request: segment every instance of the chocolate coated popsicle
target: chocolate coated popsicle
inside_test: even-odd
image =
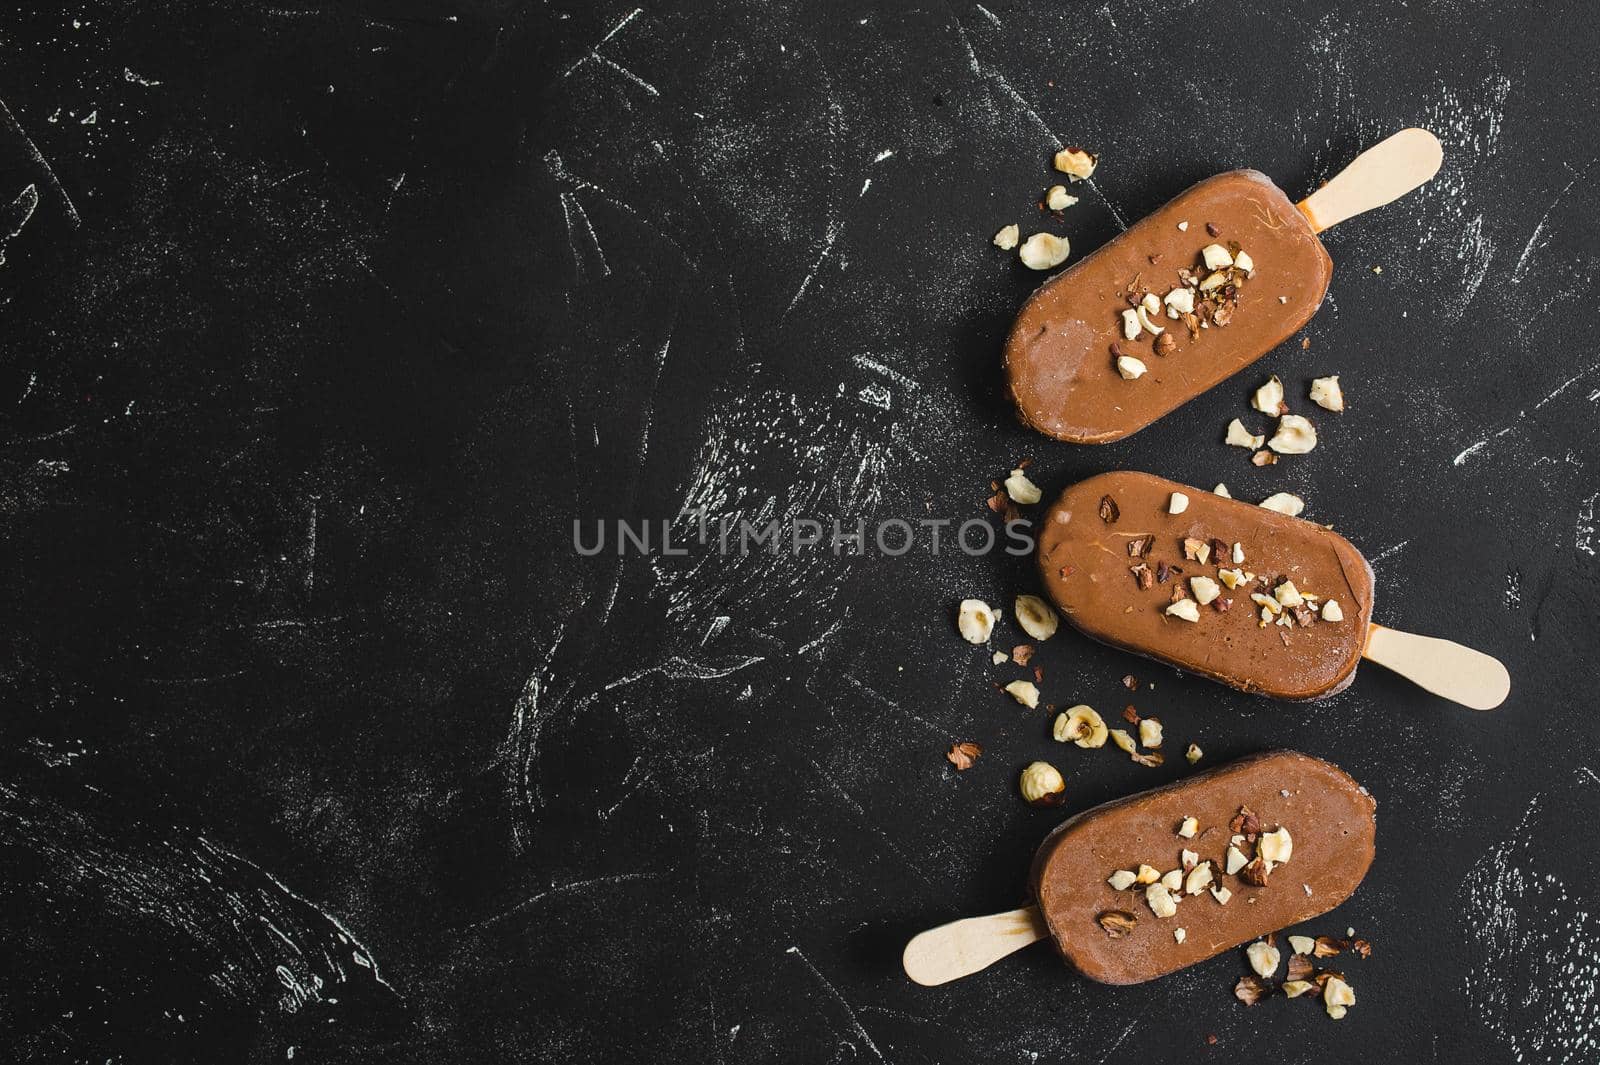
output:
[[[1282,751],[1247,758],[1170,785],[1097,807],[1062,824],[1040,846],[1033,868],[1033,892],[1049,934],[1063,958],[1083,975],[1106,984],[1132,984],[1167,974],[1269,933],[1329,911],[1351,896],[1365,875],[1375,854],[1375,801],[1335,765],[1299,753]],[[1174,891],[1160,881],[1118,888],[1110,881],[1120,872],[1133,873],[1143,865],[1181,882]],[[1192,839],[1175,834],[1188,817],[1196,820]],[[1260,858],[1262,852],[1288,856],[1282,863]],[[1189,851],[1194,863],[1185,869],[1183,851]]]
[[[1344,538],[1316,524],[1142,473],[1113,471],[1069,486],[1041,519],[1037,560],[1045,588],[1071,625],[1097,640],[1174,665],[1239,689],[1294,700],[1316,699],[1338,692],[1351,682],[1364,651],[1374,600],[1374,575],[1361,553]],[[1182,513],[1171,513],[1174,492],[1187,499]]]
[[[1224,173],[1198,183],[1100,249],[1044,283],[1024,304],[1006,342],[1003,358],[1009,389],[1021,422],[1053,438],[1081,443],[1104,443],[1122,439],[1237,372],[1288,338],[1316,313],[1331,279],[1332,263],[1316,233],[1351,215],[1391,200],[1432,177],[1442,158],[1437,140],[1425,131],[1412,129],[1393,136],[1362,155],[1328,185],[1297,205],[1265,175],[1249,169]]]
[[[1331,910],[1353,893],[1372,864],[1375,846],[1375,801],[1346,774],[1331,764],[1299,753],[1281,751],[1254,756],[1074,816],[1051,833],[1037,851],[1030,880],[1035,906],[945,924],[912,938],[903,955],[904,970],[918,984],[940,984],[970,974],[1039,939],[1049,937],[1065,960],[1088,978],[1109,984],[1132,984],[1167,974],[1233,947]]]

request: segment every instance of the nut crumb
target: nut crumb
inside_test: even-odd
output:
[[[1031,709],[1038,708],[1040,692],[1036,685],[1032,682],[1021,680],[1016,680],[1005,685],[1004,690],[1009,694],[1019,703]]]
[[[1010,224],[999,230],[993,237],[993,244],[1003,250],[1011,250],[1016,248],[1020,239],[1020,227],[1016,224]]]
[[[962,771],[971,767],[982,753],[982,747],[974,742],[967,741],[953,744],[948,751],[946,756],[949,762],[954,765],[957,771]]]

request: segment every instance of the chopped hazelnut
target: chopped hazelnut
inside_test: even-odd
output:
[[[1241,543],[1236,542],[1232,545],[1231,556],[1232,560],[1235,565],[1241,565],[1245,560],[1245,554]]]
[[[1196,895],[1210,887],[1213,879],[1212,867],[1209,862],[1198,865],[1190,871],[1186,877],[1184,887],[1187,894]]]
[[[1078,198],[1068,194],[1065,187],[1060,185],[1050,186],[1045,195],[1045,203],[1048,209],[1055,211],[1062,211],[1078,202]]]
[[[1145,718],[1139,722],[1139,733],[1141,745],[1152,749],[1160,747],[1163,740],[1163,730],[1160,721],[1155,718]]]
[[[1152,319],[1150,310],[1144,304],[1136,308],[1136,316],[1142,327],[1153,335],[1159,335],[1164,333],[1164,327],[1158,324]],[[1154,302],[1153,295],[1146,298]]]
[[[1204,247],[1201,251],[1202,260],[1207,268],[1211,270],[1222,270],[1234,265],[1234,259],[1228,249],[1219,244],[1214,243]]]
[[[1171,870],[1164,874],[1159,883],[1170,892],[1181,892],[1184,872],[1181,868]]]
[[[1166,614],[1194,623],[1198,622],[1199,618],[1198,606],[1194,600],[1185,598],[1171,604],[1165,610]]]
[[[1279,949],[1263,940],[1258,940],[1247,947],[1246,954],[1252,970],[1263,979],[1269,979],[1274,976],[1279,966],[1281,957]]]
[[[1059,265],[1066,260],[1070,251],[1070,244],[1066,238],[1045,232],[1032,234],[1019,248],[1019,258],[1025,266],[1035,270],[1047,270]]]
[[[1276,586],[1273,591],[1274,597],[1281,606],[1288,607],[1301,606],[1305,600],[1291,580],[1285,579]]]
[[[1276,453],[1266,449],[1255,452],[1252,456],[1251,461],[1254,466],[1263,467],[1276,464],[1278,460]]]
[[[1262,435],[1250,433],[1239,418],[1235,418],[1228,424],[1225,442],[1230,445],[1253,450],[1259,448],[1266,438]]]
[[[1054,165],[1057,170],[1069,175],[1073,181],[1084,180],[1091,177],[1097,165],[1098,156],[1079,147],[1072,146],[1059,151],[1054,157]]]
[[[1178,829],[1176,834],[1182,838],[1191,839],[1198,833],[1198,821],[1196,817],[1191,816],[1183,819]]]
[[[1126,309],[1121,312],[1122,330],[1124,339],[1129,340],[1137,339],[1142,329],[1137,313],[1131,309]]]
[[[1248,864],[1248,858],[1235,846],[1230,846],[1226,854],[1226,861],[1225,870],[1230,875],[1235,875]]]
[[[1235,268],[1248,274],[1253,273],[1254,267],[1253,259],[1245,251],[1241,250],[1234,254],[1233,259],[1233,264]]]
[[[1265,886],[1271,869],[1266,862],[1259,856],[1251,860],[1239,873],[1240,877],[1248,883],[1257,886]]]
[[[1186,759],[1191,764],[1196,764],[1203,756],[1203,751],[1198,745],[1191,743],[1188,747],[1186,753]]]
[[[1160,874],[1158,870],[1146,864],[1141,864],[1137,869],[1135,884],[1144,885],[1156,883],[1160,878]]]
[[[996,665],[1002,664],[1009,660],[1009,656],[1006,652],[996,650],[992,656],[992,663]]]
[[[1303,980],[1288,980],[1281,986],[1287,998],[1297,998],[1312,990],[1314,986],[1311,982]]]
[[[1309,398],[1317,405],[1332,412],[1342,412],[1345,408],[1338,375],[1313,379],[1310,387]]]
[[[1020,230],[1018,224],[1010,224],[999,230],[993,238],[994,245],[1004,250],[1010,250],[1017,247],[1020,237]]]
[[[952,763],[959,772],[971,767],[982,753],[982,747],[973,741],[953,743],[946,755],[948,761]]]
[[[1107,911],[1097,916],[1097,921],[1111,938],[1120,938],[1130,933],[1136,925],[1138,919],[1134,914],[1124,911]]]
[[[1259,387],[1252,396],[1252,404],[1253,408],[1270,416],[1277,416],[1284,413],[1284,390],[1280,378],[1276,375],[1271,375],[1266,383]]]
[[[1190,871],[1197,867],[1199,863],[1199,857],[1198,853],[1192,850],[1185,848],[1180,851],[1180,864],[1183,870]]]
[[[1156,338],[1153,344],[1153,349],[1158,356],[1165,357],[1172,354],[1176,349],[1177,344],[1173,336],[1169,333],[1163,333]]]
[[[1280,492],[1269,497],[1261,502],[1260,507],[1293,517],[1297,517],[1303,512],[1305,505],[1303,499],[1290,493]]]
[[[1111,729],[1109,734],[1112,740],[1118,748],[1131,755],[1137,751],[1137,743],[1130,733],[1122,729]]]
[[[1219,905],[1226,905],[1232,896],[1232,892],[1225,886],[1215,886],[1210,889],[1210,893]]]
[[[961,602],[958,614],[958,628],[964,639],[973,644],[982,644],[990,638],[994,622],[993,612],[984,601],[976,599],[966,599]]]
[[[1211,545],[1203,539],[1187,537],[1182,540],[1183,553],[1186,559],[1204,564],[1209,561],[1211,552]]]
[[[1005,685],[1004,690],[1018,702],[1031,709],[1038,707],[1040,691],[1032,681],[1016,680]]]
[[[1163,301],[1171,317],[1193,312],[1195,307],[1193,290],[1185,286],[1180,286],[1168,292]]]
[[[1146,898],[1147,904],[1155,915],[1162,918],[1171,918],[1177,911],[1177,904],[1173,899],[1169,890],[1162,883],[1153,883],[1146,888]]]
[[[1338,622],[1344,620],[1342,609],[1336,600],[1328,599],[1322,605],[1320,616],[1324,622]]]
[[[1183,513],[1187,510],[1189,503],[1189,498],[1186,494],[1179,492],[1174,492],[1170,494],[1169,503],[1169,513],[1174,515]]]
[[[1052,735],[1059,742],[1072,742],[1082,748],[1098,748],[1104,745],[1108,736],[1108,729],[1100,715],[1089,706],[1081,704],[1070,708],[1057,716],[1052,729]]]
[[[1345,981],[1337,976],[1331,976],[1323,987],[1323,998],[1328,1015],[1334,1019],[1341,1019],[1345,1016],[1348,1007],[1354,1005],[1356,1000],[1353,990]]]
[[[1005,489],[1012,501],[1023,505],[1037,503],[1042,499],[1041,489],[1027,477],[1025,471],[1021,469],[1014,469],[1004,483]]]
[[[1121,356],[1116,359],[1116,370],[1124,380],[1135,380],[1147,373],[1147,366],[1142,360],[1131,356]]]
[[[1247,974],[1239,979],[1234,988],[1235,997],[1249,1006],[1253,1006],[1269,993],[1269,986],[1257,976]]]
[[[1135,884],[1137,877],[1136,872],[1125,870],[1117,870],[1108,880],[1109,885],[1115,890],[1120,891],[1129,889]]]
[[[1228,489],[1225,483],[1219,483],[1213,488],[1213,493],[1224,498],[1232,498],[1231,493]]]
[[[1272,450],[1282,454],[1304,454],[1316,448],[1317,439],[1315,428],[1309,420],[1300,415],[1286,414],[1280,418],[1277,430],[1267,444]]]
[[[1288,830],[1281,826],[1277,830],[1262,834],[1258,844],[1258,854],[1267,861],[1276,864],[1288,863],[1292,855],[1292,839]]]
[[[1201,605],[1208,605],[1220,595],[1220,589],[1216,581],[1208,577],[1203,576],[1191,577],[1189,583],[1195,599]]]
[[[1030,637],[1041,641],[1049,639],[1057,631],[1058,617],[1054,610],[1038,597],[1031,595],[1020,595],[1015,599],[1014,610],[1018,623]]]
[[[1181,944],[1186,941],[1186,930],[1181,927],[1175,929],[1173,933],[1175,942]]]
[[[1289,935],[1288,940],[1294,955],[1310,955],[1317,944],[1314,938],[1302,935]]]
[[[1065,783],[1059,771],[1047,762],[1036,761],[1031,763],[1022,771],[1019,781],[1019,788],[1023,798],[1033,806],[1059,806],[1064,800]]]

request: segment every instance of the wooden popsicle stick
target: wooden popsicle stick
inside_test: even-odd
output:
[[[1048,930],[1037,906],[1032,905],[1001,913],[958,920],[920,933],[909,941],[903,953],[903,968],[913,981],[926,986],[939,985],[977,972],[1019,949],[1047,936]]]
[[[1371,624],[1363,657],[1400,674],[1430,692],[1476,710],[1493,710],[1506,700],[1510,691],[1510,677],[1504,665],[1489,655],[1447,640],[1403,632]]]
[[[1386,204],[1424,184],[1436,174],[1442,162],[1442,145],[1431,132],[1417,127],[1396,133],[1359,155],[1341,172],[1297,205],[1315,231],[1319,233],[1353,216]]]

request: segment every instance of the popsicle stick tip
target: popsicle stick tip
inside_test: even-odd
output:
[[[902,953],[902,966],[908,977],[922,986],[937,986],[979,971],[1011,953],[1044,937],[1048,933],[1037,907],[1028,906],[1014,910],[980,917],[962,919],[919,933],[908,942]]]
[[[1489,655],[1447,640],[1407,633],[1374,624],[1370,626],[1364,657],[1400,674],[1426,690],[1470,709],[1484,711],[1495,710],[1508,699],[1511,688],[1510,674],[1502,662]]]
[[[1399,131],[1358,155],[1344,170],[1297,205],[1317,233],[1321,232],[1356,215],[1386,204],[1425,184],[1437,174],[1443,162],[1443,145],[1431,131],[1417,126]]]

